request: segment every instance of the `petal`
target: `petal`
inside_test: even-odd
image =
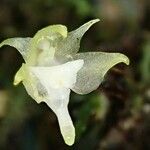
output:
[[[65,88],[57,89],[49,88],[48,90],[48,94],[46,98],[43,101],[53,110],[56,115],[58,119],[59,124],[61,133],[63,137],[66,144],[71,145],[74,143],[75,137],[75,130],[70,116],[68,110],[68,106],[70,91],[70,89]]]
[[[27,37],[28,38],[10,38],[3,41],[0,45],[1,48],[3,45],[7,45],[11,46],[15,48],[20,52],[26,62],[27,60],[27,55],[29,52],[29,47],[28,49],[31,38]]]
[[[61,88],[72,88],[74,85],[76,81],[77,72],[82,68],[84,62],[82,61],[84,60],[77,60],[75,61],[68,62],[66,63],[61,65],[50,67],[30,67],[31,69],[31,71],[40,81],[47,89],[52,88],[56,89]]]
[[[53,59],[55,51],[56,51],[57,47],[57,46],[62,39],[67,37],[67,30],[66,26],[60,25],[53,25],[46,27],[38,31],[32,39],[31,41],[30,48],[31,50],[28,56],[29,58],[28,64],[29,63],[31,65],[40,65],[45,59],[49,59],[49,60]],[[39,55],[41,57],[42,55],[41,62],[39,59]],[[37,61],[38,59],[38,63]]]
[[[66,144],[71,145],[74,143],[75,137],[75,129],[68,111],[68,105],[70,92],[70,88],[73,87],[76,81],[77,72],[80,70],[83,65],[83,60],[77,60],[69,62],[58,66],[48,67],[29,67],[29,72],[31,72],[30,77],[29,76],[28,77],[28,78],[23,80],[23,84],[24,84],[29,95],[31,95],[38,103],[42,101],[44,101],[55,113],[58,119],[59,124],[61,133],[63,137]],[[29,78],[30,78],[30,82],[29,83]]]
[[[56,57],[58,57],[64,55],[71,55],[75,54],[79,51],[80,45],[80,41],[82,37],[89,28],[94,24],[99,21],[99,19],[95,19],[93,20],[92,20],[86,23],[77,29],[71,32],[69,32],[67,38],[66,38],[61,41],[60,42],[59,46],[58,47],[58,51],[56,53]]]
[[[127,65],[129,64],[129,60],[128,57],[122,54],[118,53],[112,53],[94,52],[88,52],[86,53],[81,53],[77,54],[74,56],[74,60],[79,59],[83,59],[84,61],[84,65],[80,71],[78,73],[77,77],[77,81],[75,85],[72,89],[74,91],[79,94],[85,94],[89,93],[94,90],[97,89],[100,84],[103,80],[106,73],[109,69],[118,63],[122,63],[121,62],[128,64]]]
[[[44,102],[53,110],[56,115],[58,119],[59,124],[61,133],[66,144],[71,145],[74,143],[75,137],[75,129],[68,111],[68,106],[70,91],[70,89],[64,88],[55,89],[50,87],[47,89],[48,88],[44,86],[46,85],[42,85],[43,81],[42,83],[37,79],[31,75],[30,76],[30,77],[28,75],[28,78],[23,80],[23,83],[28,93],[37,103]],[[30,78],[30,80],[28,79]]]
[[[47,92],[48,92],[48,94],[46,98],[42,100],[54,111],[58,119],[59,124],[61,133],[63,137],[66,144],[71,145],[74,143],[75,137],[75,130],[70,116],[68,110],[68,106],[70,91],[70,89],[65,88],[57,89],[49,88]]]
[[[17,85],[21,82],[23,82],[23,86],[24,85],[27,92],[32,98],[36,100],[37,103],[40,103],[44,96],[46,92],[45,88],[41,85],[38,79],[33,76],[30,72],[29,66],[23,63],[21,67],[17,72],[14,79],[14,83],[12,84]],[[41,88],[38,88],[39,87]]]
[[[70,116],[68,110],[68,105],[70,92],[70,88],[71,86],[72,88],[76,81],[77,72],[80,70],[83,65],[83,60],[78,60],[70,62],[69,62],[59,66],[49,67],[29,67],[29,71],[31,72],[30,77],[30,79],[33,78],[36,80],[30,80],[30,82],[33,81],[35,82],[29,83],[26,79],[26,83],[24,80],[23,82],[30,96],[31,95],[39,104],[39,102],[44,101],[55,113],[58,119],[59,124],[61,133],[63,137],[66,144],[71,145],[74,143],[75,135],[75,130]],[[31,90],[33,93],[36,86],[37,91],[35,94],[31,93]]]
[[[17,85],[22,81],[23,81],[24,77],[23,71],[24,73],[23,67],[20,67],[20,68],[15,75],[13,84],[16,86]]]

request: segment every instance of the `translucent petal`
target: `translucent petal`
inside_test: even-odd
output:
[[[57,78],[57,74],[59,70],[60,69],[60,73],[65,79],[70,76],[68,74],[70,74],[69,69],[72,65],[72,74],[71,76],[75,76],[68,79],[69,81],[65,83],[65,86],[72,86],[76,80],[75,78],[77,73],[76,72],[81,68],[81,64],[83,67],[83,62],[82,60],[78,60],[62,65],[61,65],[65,72],[67,77],[64,77],[63,71],[58,67],[57,66],[51,69],[48,69],[50,67],[44,67],[47,68],[50,74],[47,74],[46,70],[42,67],[38,67],[38,69],[34,69],[37,67],[30,67],[25,64],[22,65],[22,66],[16,74],[14,83],[15,85],[22,81],[28,93],[37,103],[44,102],[54,111],[58,119],[59,124],[61,133],[63,137],[66,144],[71,145],[74,143],[75,137],[75,129],[68,111],[68,106],[70,91],[70,89],[62,86],[55,88],[52,85],[56,83],[51,84],[50,82],[58,79],[54,77],[54,73],[51,77],[51,71],[55,71]],[[42,74],[38,73],[38,71],[41,72],[42,70]],[[47,85],[46,81],[47,82],[49,83]],[[52,80],[48,80],[52,78]]]
[[[109,69],[118,63],[122,63],[121,62],[128,64],[127,65],[129,64],[129,60],[128,57],[122,54],[118,53],[112,53],[94,52],[89,52],[85,53],[79,53],[74,56],[74,60],[78,59],[82,59],[84,60],[84,64],[83,68],[79,71],[77,77],[77,81],[75,85],[72,89],[74,91],[79,94],[85,94],[89,93],[94,90],[97,89],[100,84],[103,80],[106,73]]]
[[[23,71],[24,71],[23,67],[21,67],[17,72],[15,75],[13,84],[16,86],[17,85],[22,81],[23,81],[24,77]]]
[[[28,66],[23,66],[22,69],[18,75],[18,78],[23,80],[23,83],[28,93],[37,103],[44,102],[53,110],[56,115],[58,119],[59,124],[61,133],[63,137],[66,144],[71,145],[74,143],[75,137],[75,130],[70,116],[68,110],[68,104],[69,100],[70,90],[69,88],[63,88],[55,89],[49,86],[45,85],[43,85],[47,79],[42,78],[41,81],[36,77],[32,74],[28,72],[30,69],[26,67]]]
[[[36,76],[47,89],[52,88],[56,89],[61,88],[72,88],[74,85],[76,81],[77,72],[82,68],[84,62],[80,58],[80,60],[71,61],[61,65],[49,67],[29,67],[31,68],[31,72]]]
[[[83,60],[75,60],[77,61],[72,61],[58,66],[50,67],[30,67],[30,70],[33,75],[38,81],[42,87],[41,90],[39,86],[37,86],[37,89],[40,96],[40,91],[44,88],[46,92],[41,100],[42,101],[46,102],[49,107],[54,111],[58,119],[59,124],[61,132],[66,144],[71,145],[74,143],[75,135],[75,130],[70,116],[68,110],[68,105],[70,92],[70,88],[73,87],[76,81],[77,72],[80,70],[83,65]],[[31,86],[27,87],[29,85],[25,85],[27,89],[29,91]],[[34,99],[38,101],[36,102],[39,102],[39,95],[38,97]]]
[[[60,41],[57,52],[56,53],[56,57],[59,57],[65,55],[71,55],[75,54],[79,51],[80,45],[80,41],[82,37],[89,28],[94,24],[99,21],[99,19],[95,19],[93,20],[92,20],[86,23],[77,29],[71,32],[69,32],[67,38],[65,38],[61,41]]]
[[[11,46],[15,48],[20,52],[26,62],[27,60],[27,55],[29,52],[29,45],[31,38],[27,37],[28,38],[10,38],[3,41],[0,45],[1,48],[3,45],[7,45]]]
[[[33,65],[41,65],[41,63],[47,59],[52,60],[54,56],[55,52],[57,48],[57,46],[62,39],[67,37],[67,30],[66,26],[60,25],[53,25],[46,27],[38,31],[32,39],[31,41],[30,48],[31,50],[28,56],[29,57],[28,64]],[[43,57],[39,59],[39,57]],[[44,64],[42,64],[42,65],[46,65]]]
[[[53,110],[56,115],[58,119],[59,124],[61,133],[63,137],[66,144],[71,145],[74,143],[75,135],[75,130],[70,116],[68,110],[69,94],[70,96],[70,89],[65,88],[61,88],[57,89],[49,88],[48,94],[43,101]]]
[[[49,88],[48,90],[48,94],[43,100],[54,112],[56,115],[58,119],[59,124],[61,133],[63,137],[66,144],[71,145],[74,143],[75,137],[75,131],[70,115],[68,111],[68,106],[70,91],[70,89],[65,88],[61,88],[57,89]]]

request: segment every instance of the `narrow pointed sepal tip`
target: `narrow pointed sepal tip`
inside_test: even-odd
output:
[[[14,86],[17,86],[18,84],[15,80],[13,83]]]
[[[127,65],[131,64],[130,63],[130,60],[129,59],[126,55],[122,54],[123,55],[122,59],[123,57],[123,62]]]
[[[128,66],[130,63],[130,61],[128,57],[127,57],[126,61],[125,61]]]
[[[17,76],[19,75],[16,75],[13,82],[13,85],[16,86],[23,80]]]
[[[90,27],[94,24],[100,21],[100,19],[94,19],[92,20],[91,20],[88,22],[87,23],[89,26]]]
[[[5,45],[3,40],[0,44],[0,48],[4,46]]]
[[[90,20],[95,23],[100,21],[100,19],[98,18],[96,19]]]

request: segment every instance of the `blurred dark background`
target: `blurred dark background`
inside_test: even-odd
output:
[[[21,84],[16,87],[12,86],[14,75],[23,62],[21,55],[13,48],[6,46],[0,49],[0,150],[150,150],[150,0],[0,0],[0,41],[12,37],[31,37],[40,29],[51,24],[63,24],[67,26],[70,31],[78,27],[87,21],[94,18],[99,18],[102,20],[92,27],[87,33],[81,43],[81,47],[80,51],[93,51],[120,52],[126,54],[130,59],[130,66],[119,64],[112,68],[105,77],[104,81],[96,91],[84,96],[78,95],[72,92],[69,107],[72,118],[76,128],[76,139],[75,143],[71,148],[65,145],[61,136],[55,115],[45,103],[38,104],[28,96],[24,88]]]

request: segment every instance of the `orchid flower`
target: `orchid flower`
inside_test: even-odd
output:
[[[75,129],[72,121],[68,111],[68,107],[69,97],[71,90],[79,94],[85,94],[89,93],[98,88],[98,87],[103,80],[106,73],[109,69],[118,63],[122,62],[128,65],[130,60],[125,55],[118,53],[92,52],[78,53],[80,46],[80,41],[85,32],[95,23],[99,21],[99,19],[95,19],[86,23],[74,31],[68,32],[66,26],[62,25],[51,25],[40,30],[35,34],[33,38],[28,37],[26,38],[10,38],[3,41],[0,45],[0,47],[4,45],[9,45],[16,48],[20,52],[23,57],[25,62],[23,63],[21,67],[16,74],[14,80],[14,86],[22,82],[27,92],[37,103],[44,102],[51,108],[56,115],[58,119],[60,130],[66,144],[71,145],[74,143],[75,137]]]

